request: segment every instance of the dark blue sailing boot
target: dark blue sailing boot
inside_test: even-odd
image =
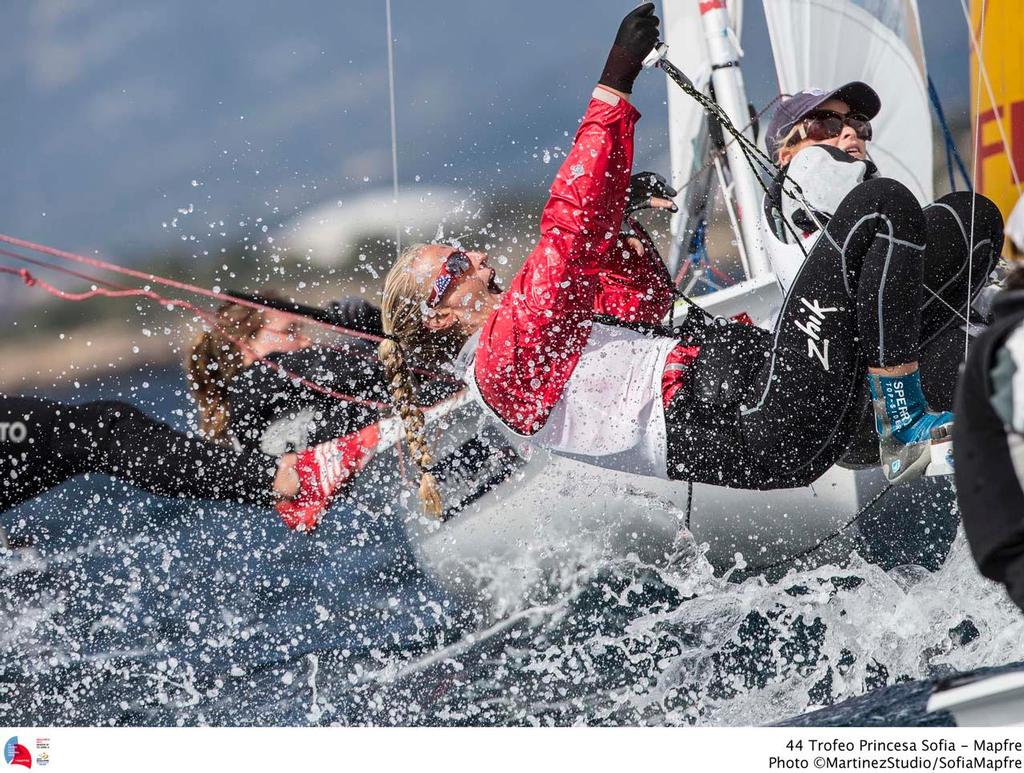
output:
[[[903,376],[868,375],[879,442],[881,465],[889,483],[899,483],[922,476],[931,460],[931,431],[937,427],[953,424],[952,412],[933,412],[929,408],[921,387],[920,371]]]

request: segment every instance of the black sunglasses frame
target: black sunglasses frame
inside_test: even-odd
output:
[[[839,136],[842,132],[844,127],[848,126],[855,131],[859,139],[871,142],[873,135],[871,123],[864,115],[857,113],[844,114],[833,111],[820,109],[810,111],[802,117],[796,124],[801,130],[789,144],[793,144],[808,138],[818,141],[829,139]],[[813,130],[806,125],[812,121],[819,129]]]

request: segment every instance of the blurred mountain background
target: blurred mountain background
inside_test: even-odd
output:
[[[208,286],[277,285],[297,288],[306,297],[353,291],[375,295],[380,267],[389,261],[396,218],[404,224],[403,241],[436,236],[437,228],[501,252],[515,265],[534,232],[539,205],[572,134],[620,19],[632,4],[619,0],[482,2],[393,0],[398,170],[403,196],[393,207],[385,2],[195,0],[37,0],[0,5],[5,44],[0,50],[0,113],[5,119],[0,154],[0,232],[72,250],[90,252]],[[921,11],[928,63],[952,123],[968,125],[968,36],[957,0],[926,0]],[[0,315],[8,334],[4,346],[32,331],[65,330],[106,315],[137,329],[133,303],[38,304],[46,297],[8,277],[0,277]],[[666,78],[651,72],[639,80],[634,100],[645,116],[638,129],[638,167],[668,170],[665,108]],[[756,108],[775,98],[777,86],[760,2],[746,3],[744,78]]]

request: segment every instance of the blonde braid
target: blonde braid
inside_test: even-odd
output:
[[[414,401],[415,389],[411,372],[407,366],[399,342],[385,338],[379,345],[379,354],[395,408],[402,420],[405,439],[410,451],[412,459],[420,471],[419,497],[425,512],[439,518],[442,512],[442,502],[439,487],[435,477],[430,471],[434,461],[424,433],[425,419],[422,411]]]
[[[414,244],[402,253],[386,277],[382,302],[382,320],[386,338],[379,345],[379,353],[396,410],[402,419],[405,437],[413,460],[420,471],[419,497],[426,513],[440,518],[443,507],[439,486],[430,469],[434,461],[424,430],[424,414],[416,403],[415,380],[410,367],[410,359],[416,359],[415,364],[430,367],[450,358],[465,343],[465,336],[460,330],[430,331],[424,324],[424,310],[430,284],[419,282],[411,267],[427,244]]]

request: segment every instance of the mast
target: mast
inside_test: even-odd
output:
[[[710,179],[703,166],[707,158],[708,133],[706,116],[702,107],[671,80],[666,78],[669,126],[668,130],[672,185],[684,193],[683,199],[677,202],[680,210],[671,217],[672,242],[666,261],[671,275],[676,276],[686,255],[691,251],[690,243],[694,232],[703,218],[709,193]],[[696,87],[706,94],[710,74],[707,53],[697,7],[690,2],[662,2],[664,39],[672,54],[672,62],[689,76]]]
[[[716,99],[736,127],[747,127],[743,133],[754,141],[748,108],[748,104],[739,61],[742,54],[724,0],[692,0],[698,3],[712,71],[711,78]],[[756,172],[751,168],[736,142],[726,144],[726,155],[731,173],[733,196],[738,208],[739,228],[746,254],[751,278],[773,273],[761,236],[759,212],[761,207],[762,191],[755,177]]]

